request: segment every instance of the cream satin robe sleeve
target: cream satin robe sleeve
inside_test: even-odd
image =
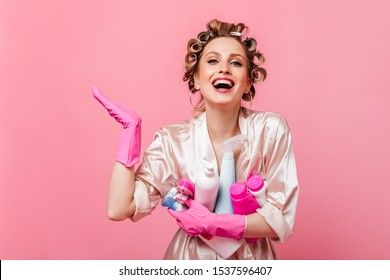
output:
[[[294,153],[293,154],[291,134],[286,121],[282,116],[275,114],[268,118],[263,129],[264,133],[259,141],[260,158],[262,162],[260,172],[267,181],[268,185],[267,194],[267,202],[260,210],[260,207],[257,211],[275,232],[278,237],[273,240],[281,242],[286,240],[291,236],[296,212],[298,197],[298,187],[297,176]]]
[[[168,137],[164,137],[165,133],[163,129],[156,132],[153,143],[148,148],[145,152],[143,158],[143,162],[139,167],[135,175],[135,190],[134,197],[136,208],[134,215],[130,218],[135,222],[148,215],[156,208],[162,196],[171,188],[175,186],[178,181],[177,176],[173,167],[173,159],[169,156],[170,152],[170,145]]]
[[[133,221],[137,221],[149,214],[154,210],[162,196],[173,187],[176,186],[181,178],[185,178],[194,183],[198,172],[202,170],[204,161],[204,156],[209,157],[212,153],[209,148],[204,148],[206,137],[203,132],[207,131],[207,127],[205,127],[205,115],[176,124],[167,126],[160,129],[156,132],[152,144],[145,150],[143,157],[143,161],[135,173],[136,186],[134,195],[136,210],[132,218]]]

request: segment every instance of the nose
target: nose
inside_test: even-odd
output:
[[[219,73],[226,74],[230,74],[230,64],[226,61],[221,61],[219,65],[220,65]]]

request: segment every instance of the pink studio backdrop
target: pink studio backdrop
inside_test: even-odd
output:
[[[187,40],[205,28],[206,22],[214,18],[247,24],[265,56],[269,78],[257,88],[258,94],[252,107],[259,110],[280,112],[286,117],[292,130],[301,192],[293,238],[277,247],[280,259],[390,259],[389,147],[390,93],[389,87],[390,43],[387,1],[258,1],[123,1],[99,1],[1,0],[0,8],[0,259],[161,259],[177,227],[175,222],[161,206],[150,216],[136,224],[129,222],[112,222],[105,217],[107,187],[121,128],[92,97],[90,87],[96,85],[113,100],[121,101],[136,110],[143,118],[143,150],[151,143],[154,131],[162,126],[180,121],[192,116],[187,87],[182,81],[182,61]]]

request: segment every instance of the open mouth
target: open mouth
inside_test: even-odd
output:
[[[230,89],[234,86],[234,82],[232,80],[228,79],[217,79],[212,82],[213,86],[217,89]]]

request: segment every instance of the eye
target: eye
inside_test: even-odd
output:
[[[242,66],[242,63],[238,61],[232,61],[231,64],[235,66],[240,66],[238,67]]]
[[[215,64],[219,62],[215,59],[210,59],[206,62],[210,64]]]

